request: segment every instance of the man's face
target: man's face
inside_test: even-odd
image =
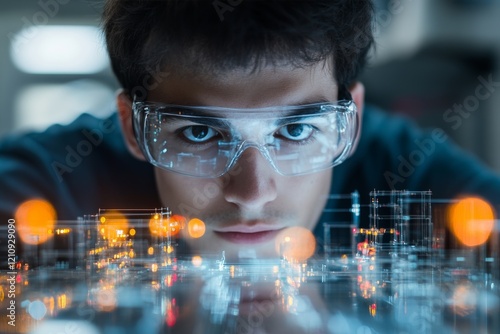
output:
[[[225,253],[226,258],[263,257],[277,256],[275,244],[276,235],[288,227],[301,227],[312,230],[318,221],[328,196],[332,177],[332,169],[299,176],[284,176],[277,173],[257,148],[251,147],[244,151],[233,168],[229,172],[218,178],[203,178],[186,176],[157,168],[155,169],[157,188],[163,204],[175,214],[184,215],[187,219],[198,218],[205,222],[206,231],[201,238],[194,239],[185,234],[186,240],[195,254],[204,255]],[[253,72],[241,70],[229,71],[215,77],[204,76],[197,77],[187,73],[172,74],[148,95],[148,100],[170,104],[197,106],[211,106],[235,108],[254,108],[302,104],[326,101],[336,101],[338,88],[332,77],[332,68],[322,62],[309,67],[300,68],[268,66]]]

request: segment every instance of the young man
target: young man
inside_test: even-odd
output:
[[[370,1],[127,1],[109,0],[104,11],[104,31],[113,69],[124,89],[117,96],[119,124],[116,116],[105,121],[83,116],[67,127],[52,127],[44,133],[4,140],[0,147],[1,177],[0,213],[4,222],[11,218],[20,202],[32,198],[44,198],[54,206],[58,219],[70,219],[96,212],[98,208],[143,208],[168,207],[175,214],[204,221],[206,230],[202,239],[185,238],[193,251],[208,254],[224,251],[228,257],[276,255],[274,239],[285,228],[299,226],[321,235],[321,223],[333,219],[323,214],[329,193],[347,194],[358,189],[365,204],[369,191],[391,189],[432,190],[439,199],[474,193],[500,203],[500,179],[448,143],[443,133],[422,134],[406,121],[395,119],[363,106],[364,88],[356,79],[373,41],[371,27],[372,9]],[[92,144],[90,154],[78,154],[84,140]],[[413,159],[418,150],[421,160]]]
[[[194,240],[187,238],[193,251],[213,253],[224,249],[227,257],[234,258],[242,251],[258,257],[275,255],[275,237],[281,231],[294,225],[313,230],[326,203],[332,177],[332,166],[344,160],[350,153],[357,137],[363,100],[363,86],[352,81],[371,43],[370,21],[371,11],[369,2],[335,4],[331,3],[250,1],[237,3],[234,8],[214,1],[129,3],[110,1],[105,13],[105,33],[113,67],[125,90],[118,95],[118,112],[128,148],[135,157],[154,163],[157,189],[163,205],[188,218],[199,217],[206,225],[204,237]],[[352,45],[359,29],[367,32],[369,41],[359,49],[343,50],[341,44]],[[155,68],[162,72],[144,87],[145,68]],[[138,30],[132,41],[123,40],[131,35],[123,30],[145,24],[146,15],[150,25]],[[351,26],[340,21],[343,12],[351,13]],[[345,106],[336,102],[352,97],[355,103]]]

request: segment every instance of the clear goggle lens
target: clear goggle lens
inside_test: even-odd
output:
[[[230,170],[244,151],[248,148],[257,148],[277,172],[283,175],[298,175],[312,173],[338,165],[350,155],[358,131],[358,119],[355,104],[351,101],[339,101],[335,103],[320,103],[298,106],[291,106],[249,109],[180,106],[146,102],[133,102],[136,137],[147,159],[157,167],[187,175],[199,177],[218,177]]]

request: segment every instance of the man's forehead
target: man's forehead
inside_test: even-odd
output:
[[[224,106],[238,108],[254,108],[281,105],[299,105],[327,101],[334,101],[337,97],[338,88],[333,76],[333,71],[330,65],[325,62],[319,62],[309,66],[299,67],[291,65],[267,65],[256,69],[238,68],[222,71],[212,75],[202,72],[196,73],[192,70],[184,71],[180,69],[170,72],[168,79],[158,84],[149,94],[148,100],[172,104]]]
[[[267,60],[264,58],[260,60],[256,59],[244,64],[239,64],[228,65],[223,61],[219,62],[215,61],[207,60],[207,62],[202,62],[198,60],[188,61],[182,61],[169,67],[168,62],[165,67],[166,71],[174,76],[187,75],[198,80],[223,80],[226,78],[241,78],[257,76],[263,73],[278,73],[283,71],[300,72],[304,72],[309,71],[314,72],[323,71],[330,74],[334,81],[333,61],[331,56],[329,58],[313,62],[294,61],[293,59],[273,60]]]

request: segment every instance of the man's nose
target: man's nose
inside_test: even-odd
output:
[[[278,174],[274,169],[270,163],[256,147],[248,147],[241,155],[235,165],[229,172],[230,178],[224,190],[224,194],[226,201],[233,203],[246,210],[257,210],[262,208],[277,197],[277,189],[276,178]]]

